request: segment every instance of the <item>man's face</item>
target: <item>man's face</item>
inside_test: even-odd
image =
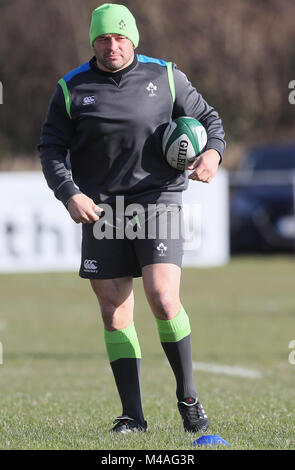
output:
[[[113,72],[118,71],[126,67],[131,64],[134,58],[134,50],[133,43],[129,39],[124,36],[116,34],[105,34],[96,38],[93,45],[98,67],[104,71],[111,71]]]

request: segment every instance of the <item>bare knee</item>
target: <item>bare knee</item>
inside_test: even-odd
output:
[[[133,294],[132,284],[123,281],[118,282],[109,280],[95,281],[91,280],[91,285],[97,297],[100,307],[103,322],[106,329],[111,331],[125,328],[131,324],[133,320],[134,299]]]
[[[144,266],[142,271],[143,277],[144,287],[147,299],[154,314],[158,318],[162,320],[169,320],[175,317],[180,310],[181,306],[179,295],[181,269],[177,266],[173,264],[159,263]]]
[[[162,320],[168,320],[174,318],[180,310],[181,305],[179,297],[176,293],[172,292],[171,289],[160,288],[155,288],[146,292],[147,296],[149,302],[153,312],[156,317]]]
[[[100,303],[100,307],[102,319],[104,324],[105,328],[110,331],[119,330],[125,328],[131,324],[133,320],[133,308],[130,308],[130,305],[126,305],[126,302],[122,305],[117,305],[112,303],[108,301],[109,302],[104,302]]]

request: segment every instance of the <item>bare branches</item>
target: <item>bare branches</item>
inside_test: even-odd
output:
[[[140,41],[138,52],[173,61],[185,72],[198,89],[217,109],[223,117],[228,138],[235,141],[273,140],[279,136],[292,139],[293,135],[295,110],[288,101],[288,83],[295,78],[295,31],[294,27],[295,5],[294,0],[222,0],[150,0],[146,3],[135,0],[125,0],[126,4],[136,16],[140,32]],[[92,0],[45,0],[41,2],[37,0],[0,0],[0,12],[2,27],[2,36],[0,44],[0,79],[3,84],[5,99],[0,108],[0,136],[2,140],[0,148],[16,152],[31,152],[35,150],[49,98],[59,78],[91,57],[92,53],[88,35],[91,11],[103,2]]]

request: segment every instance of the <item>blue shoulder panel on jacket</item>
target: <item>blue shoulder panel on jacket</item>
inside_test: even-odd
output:
[[[146,63],[155,63],[162,66],[166,66],[167,65],[166,61],[159,59],[154,58],[139,54],[137,54],[137,58],[139,62]]]
[[[70,81],[73,77],[79,74],[87,71],[90,70],[90,65],[88,61],[77,68],[73,70],[64,76],[63,78],[65,81],[66,82]]]

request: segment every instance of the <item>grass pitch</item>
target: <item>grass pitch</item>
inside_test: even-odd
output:
[[[113,418],[122,412],[105,351],[102,324],[97,303],[88,281],[82,280],[74,273],[0,275],[1,308],[0,313],[0,340],[3,346],[3,363],[0,367],[0,449],[94,449],[193,450],[189,443],[201,436],[184,433],[176,406],[175,381],[159,342],[156,325],[144,296],[140,278],[135,280],[135,323],[142,351],[142,391],[143,407],[150,431],[146,434],[114,436],[109,433]],[[191,320],[195,382],[202,403],[208,414],[211,424],[207,434],[218,434],[232,445],[226,449],[294,449],[294,388],[295,366],[289,363],[289,343],[295,339],[295,304],[294,287],[295,261],[292,257],[234,258],[226,267],[207,269],[183,269],[182,286],[182,301]],[[257,378],[243,377],[198,369],[198,363],[221,366],[238,366],[261,374]]]

